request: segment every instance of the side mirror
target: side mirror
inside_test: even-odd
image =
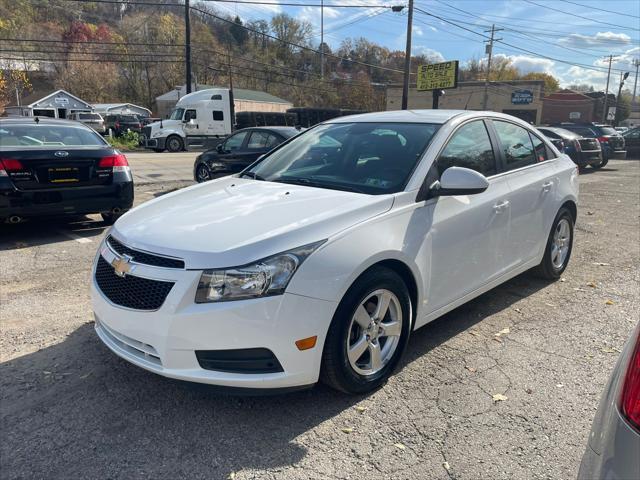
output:
[[[223,144],[221,143],[216,146],[216,151],[219,153],[223,153],[223,151],[224,153]]]
[[[481,193],[488,189],[489,183],[486,177],[480,173],[470,169],[461,167],[450,167],[444,171],[439,181],[433,182],[429,187],[428,198],[440,196],[469,195]]]

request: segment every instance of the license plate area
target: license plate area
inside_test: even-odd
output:
[[[48,168],[48,179],[50,183],[75,183],[80,182],[80,169],[77,167],[68,166],[70,167],[52,167]]]

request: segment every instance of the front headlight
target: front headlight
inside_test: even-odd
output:
[[[251,264],[239,267],[217,270],[203,270],[198,286],[195,299],[196,303],[205,303],[245,299],[282,294],[296,271],[309,255],[326,241],[321,241],[268,257]]]

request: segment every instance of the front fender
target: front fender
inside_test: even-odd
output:
[[[421,313],[421,300],[424,296],[425,282],[421,269],[419,265],[429,266],[429,255],[425,252],[429,244],[424,242],[426,232],[416,230],[415,223],[409,225],[414,217],[415,209],[406,209],[401,212],[392,212],[376,217],[345,232],[329,241],[307,259],[293,277],[287,291],[293,293],[325,300],[339,302],[349,288],[361,274],[374,265],[386,260],[395,260],[403,263],[412,273],[417,289],[417,315]]]

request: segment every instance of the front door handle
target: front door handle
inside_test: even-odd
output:
[[[493,208],[496,213],[501,213],[509,207],[509,202],[510,201],[506,200],[504,201],[503,201],[494,205]]]
[[[543,184],[542,185],[542,191],[545,192],[545,193],[550,191],[553,185],[553,182],[550,181]]]

